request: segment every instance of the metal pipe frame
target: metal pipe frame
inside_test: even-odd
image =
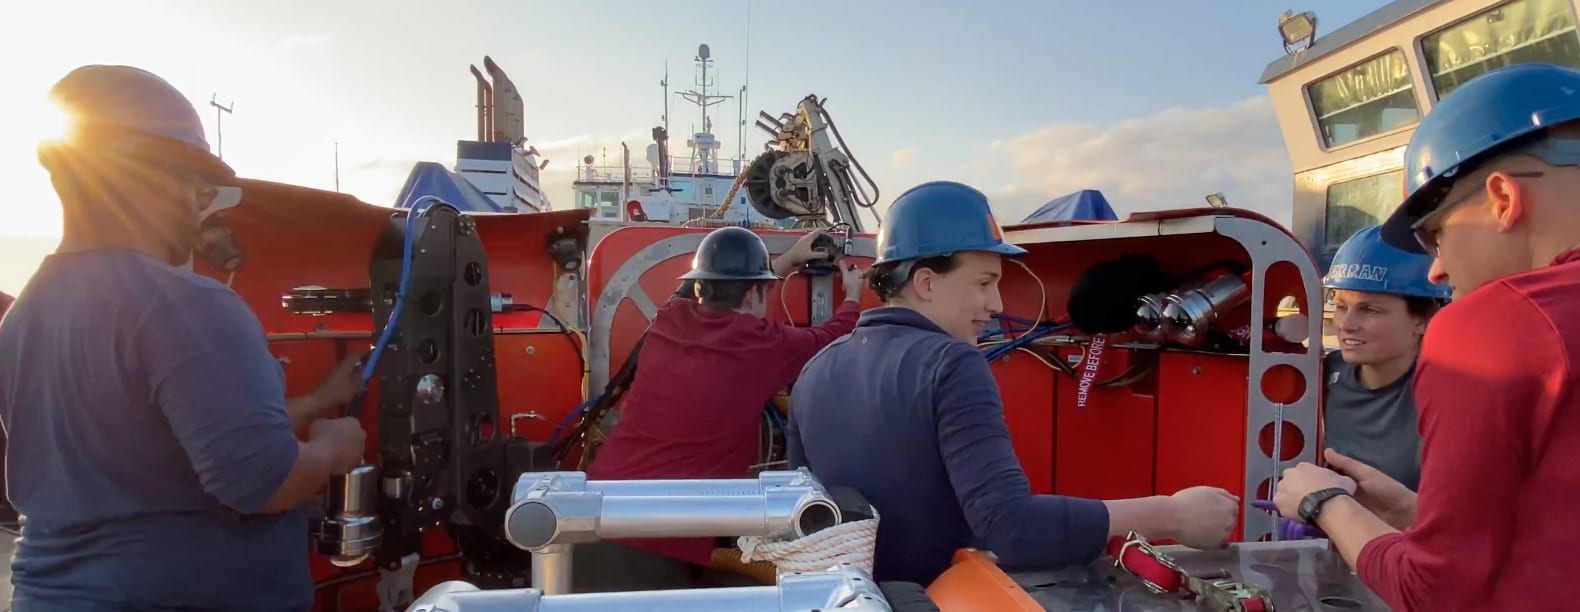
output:
[[[822,485],[805,469],[794,471],[763,472],[757,479],[619,481],[588,481],[584,472],[548,472],[523,474],[517,481],[505,519],[505,535],[513,545],[531,552],[533,586],[550,595],[569,593],[574,544],[628,538],[742,537],[802,537],[840,523],[841,513]]]
[[[427,591],[408,608],[408,612],[781,612],[805,612],[813,610],[838,610],[852,612],[892,612],[892,608],[882,595],[876,583],[862,570],[847,563],[828,571],[784,575],[776,586],[728,588],[714,588],[579,594],[551,594],[537,588],[484,590],[463,581],[444,582]]]

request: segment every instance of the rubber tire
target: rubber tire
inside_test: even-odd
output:
[[[916,583],[890,581],[879,584],[880,591],[894,612],[942,612],[936,604],[927,594],[924,587]]]

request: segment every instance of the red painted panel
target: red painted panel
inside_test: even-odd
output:
[[[1165,390],[1158,396],[1157,489],[1158,494],[1169,494],[1188,487],[1202,485],[1220,487],[1243,499],[1246,452],[1247,402],[1249,361],[1243,356],[1174,352],[1165,352],[1160,356],[1158,388]],[[1237,525],[1234,533],[1240,533],[1241,526]]]
[[[1128,387],[1116,388],[1090,387],[1085,407],[1079,405],[1080,380],[1061,373],[1062,382],[1058,399],[1057,452],[1056,456],[1058,493],[1093,499],[1118,499],[1149,496],[1155,491],[1156,397],[1149,383],[1150,377]],[[1104,350],[1100,368],[1093,377],[1094,384],[1111,380],[1127,372],[1133,363],[1147,361],[1151,356],[1111,347]],[[1058,357],[1080,370],[1086,347],[1064,347]]]
[[[582,386],[582,364],[577,354],[581,339],[557,331],[537,331],[496,335],[496,363],[500,409],[499,426],[510,427],[513,415],[528,415],[516,421],[514,433],[529,440],[547,442],[554,429],[583,401]]]
[[[1038,361],[1034,356],[1016,351],[990,364],[1001,391],[1005,422],[1009,429],[1016,454],[1035,494],[1050,493],[1055,490],[1054,436],[1056,431],[1055,425],[1053,399],[1057,386],[1056,376],[1063,376]]]

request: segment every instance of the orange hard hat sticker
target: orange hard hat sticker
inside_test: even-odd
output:
[[[988,224],[991,229],[992,234],[995,240],[1003,241],[1003,238],[1001,228],[992,214],[988,212],[987,217]]]

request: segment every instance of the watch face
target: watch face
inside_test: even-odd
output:
[[[1311,493],[1301,501],[1298,510],[1301,519],[1308,524],[1314,524],[1322,504],[1326,501],[1341,494],[1347,494],[1346,490],[1339,488],[1333,488]]]

